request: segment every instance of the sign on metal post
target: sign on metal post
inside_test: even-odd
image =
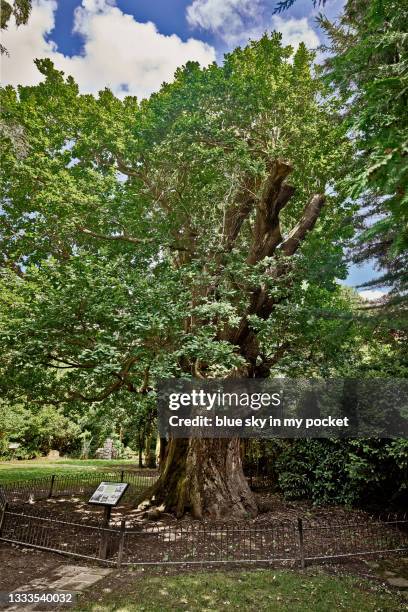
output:
[[[108,531],[112,507],[116,506],[122,497],[128,487],[128,483],[118,482],[101,482],[96,489],[87,503],[104,506],[104,515],[101,539],[99,547],[99,557],[106,560],[108,549],[109,536],[110,534]]]
[[[99,505],[116,506],[122,497],[128,487],[128,483],[118,482],[120,483],[110,482],[101,482],[90,498],[88,503],[93,504]]]

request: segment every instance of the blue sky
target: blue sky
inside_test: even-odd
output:
[[[310,48],[315,48],[325,40],[314,19],[321,8],[314,9],[312,0],[297,0],[292,8],[278,16],[272,14],[277,0],[33,0],[33,10],[28,24],[17,29],[12,23],[1,39],[11,55],[2,58],[2,82],[13,84],[36,84],[41,78],[32,61],[37,57],[49,57],[60,70],[73,75],[83,92],[95,93],[108,85],[119,97],[129,93],[143,98],[158,89],[163,81],[171,79],[175,69],[190,59],[206,65],[213,61],[221,61],[223,54],[239,44],[246,44],[249,38],[258,38],[264,31],[280,30],[284,43],[296,46],[303,40]],[[362,283],[375,276],[372,266],[367,264],[360,268],[353,267],[346,282],[351,285]],[[340,11],[344,0],[328,0],[323,12],[333,19]]]
[[[301,40],[314,49],[325,39],[314,20],[320,8],[313,8],[313,0],[297,0],[289,10],[274,17],[273,12],[277,0],[33,0],[33,10],[28,25],[16,29],[12,24],[3,35],[4,43],[10,52],[10,58],[3,58],[2,81],[13,83],[34,83],[39,77],[31,61],[40,55],[50,57],[57,66],[73,75],[83,91],[97,92],[102,86],[109,85],[115,93],[120,94],[122,82],[127,83],[127,90],[136,95],[144,96],[160,86],[162,79],[169,79],[178,65],[192,58],[204,65],[215,59],[221,61],[224,53],[239,45],[245,45],[249,38],[259,38],[265,31],[280,30],[284,43],[296,47]],[[344,0],[328,0],[324,10],[332,18],[340,12]]]
[[[186,21],[185,10],[190,2],[186,0],[118,0],[116,4],[124,13],[133,15],[140,22],[153,21],[162,34],[169,35],[176,33],[184,40],[190,37],[192,33]],[[81,0],[64,0],[58,3],[55,28],[50,37],[57,42],[61,52],[71,55],[79,52],[82,45],[82,40],[80,36],[71,34],[75,8],[81,4]]]
[[[203,28],[195,27],[188,23],[186,16],[188,7],[193,4],[193,0],[117,0],[116,5],[123,13],[131,15],[139,22],[144,22],[152,21],[163,35],[177,34],[183,41],[195,36],[215,47],[220,54],[228,50],[228,46],[213,32]],[[81,36],[72,33],[72,26],[74,19],[74,11],[81,4],[81,0],[63,0],[58,3],[55,21],[55,26],[49,37],[57,43],[59,50],[65,54],[72,55],[80,52],[83,44]],[[314,9],[312,0],[297,0],[291,8],[280,16],[285,19],[301,19],[307,17],[310,22],[310,26],[318,32],[318,30],[313,21],[314,16],[322,9],[318,7]],[[343,0],[329,0],[323,11],[330,17],[336,16],[343,4]],[[267,16],[271,14],[278,0],[265,0],[257,7],[262,9],[264,21],[267,22]],[[225,0],[217,0],[220,5]],[[247,19],[247,24],[252,20]]]

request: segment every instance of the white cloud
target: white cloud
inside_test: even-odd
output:
[[[196,27],[216,33],[223,39],[227,41],[236,36],[244,30],[245,24],[248,19],[253,21],[257,20],[261,6],[259,0],[195,0],[186,8],[186,17],[188,22],[192,27]]]
[[[290,45],[297,48],[300,43],[304,42],[308,48],[316,48],[320,43],[317,34],[310,25],[306,17],[299,19],[289,18],[291,19],[285,19],[279,16],[272,16],[271,29],[281,32],[282,36],[282,40],[285,45]]]
[[[377,300],[381,298],[388,293],[384,292],[386,291],[378,290],[366,290],[359,292],[360,297],[361,297],[366,300],[371,301]]]
[[[281,32],[284,45],[291,45],[296,48],[302,40],[310,49],[318,46],[320,42],[317,34],[310,25],[306,17],[300,19],[290,18],[286,19],[276,15],[271,15],[271,11],[264,6],[262,0],[195,0],[186,8],[186,18],[191,27],[210,31],[215,35],[230,46],[246,44],[250,40],[259,39],[264,33],[274,30]]]
[[[83,92],[94,93],[107,86],[118,95],[132,94],[143,98],[158,89],[163,81],[170,81],[177,67],[191,60],[207,65],[215,60],[215,50],[209,45],[192,37],[185,42],[176,35],[166,36],[159,33],[154,23],[139,23],[130,15],[124,14],[116,5],[115,0],[84,0],[75,12],[74,29],[83,39],[84,45],[81,54],[70,57],[59,52],[55,43],[46,41],[45,36],[51,33],[54,26],[56,4],[55,0],[35,0],[28,24],[17,28],[12,24],[3,34],[2,41],[11,55],[2,59],[2,83],[7,84],[36,84],[43,78],[32,62],[36,58],[50,57],[57,68],[74,77]]]
[[[3,31],[1,35],[2,44],[7,48],[10,55],[1,57],[1,80],[3,84],[11,84],[16,85],[20,83],[30,85],[38,83],[41,76],[33,62],[34,58],[49,57],[57,52],[55,44],[46,42],[44,36],[50,33],[54,26],[54,13],[57,7],[56,1],[35,3],[27,25],[18,28],[10,21],[7,30]]]

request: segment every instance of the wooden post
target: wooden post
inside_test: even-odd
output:
[[[51,482],[49,491],[48,496],[48,498],[50,498],[52,497],[54,484],[55,479],[55,475],[52,475],[51,478]]]
[[[303,522],[301,518],[298,518],[298,535],[299,541],[300,561],[300,565],[301,569],[305,569],[305,562],[304,547],[303,526]]]
[[[104,505],[104,516],[102,525],[101,540],[99,550],[99,557],[102,559],[106,559],[107,555],[108,544],[109,538],[109,533],[105,530],[109,527],[109,523],[111,515],[111,505]]]
[[[122,519],[121,522],[119,540],[118,554],[117,563],[117,567],[120,568],[121,566],[123,555],[124,549],[125,527],[126,523],[125,519]]]

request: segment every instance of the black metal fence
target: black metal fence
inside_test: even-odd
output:
[[[8,506],[7,496],[0,486],[0,536],[2,532],[2,528],[5,518],[5,514],[7,510]]]
[[[299,535],[297,524],[289,521],[274,521],[267,527],[258,527],[252,524],[191,524],[184,526],[153,526],[141,532],[132,530],[125,531],[123,557],[121,561],[127,565],[144,564],[178,564],[266,562],[296,561],[301,559]]]
[[[158,479],[158,472],[153,469],[144,471],[130,471],[126,470],[75,474],[57,474],[33,479],[16,481],[7,483],[0,483],[0,487],[7,493],[8,498],[18,502],[34,501],[53,497],[81,496],[90,495],[101,481],[126,481],[130,486],[127,493],[127,497],[140,495]],[[270,476],[248,473],[248,482],[253,491],[269,489],[271,485]]]
[[[156,525],[136,529],[127,527],[123,520],[120,527],[109,528],[30,515],[11,511],[6,509],[3,514],[0,540],[17,544],[118,565],[241,563],[247,562],[274,563],[289,561],[297,562],[303,567],[308,560],[320,560],[350,556],[367,555],[408,550],[408,521],[405,517],[386,521],[371,519],[365,523],[335,523],[324,525],[299,519],[295,521],[272,521],[266,528],[253,525],[216,525],[212,524]]]
[[[90,495],[101,481],[122,482],[126,481],[130,485],[126,494],[128,498],[133,497],[133,501],[155,482],[158,476],[156,470],[130,471],[116,471],[75,474],[60,474],[28,480],[24,480],[7,483],[1,485],[9,501],[20,502],[34,501],[54,497],[83,496]]]
[[[370,555],[389,552],[408,551],[408,516],[389,515],[385,517],[372,517],[359,515],[349,520],[340,519],[334,520],[271,520],[261,526],[254,521],[231,524],[180,521],[167,524],[163,521],[140,523],[136,527],[120,515],[120,525],[107,527],[94,520],[75,519],[60,512],[54,516],[47,509],[19,501],[22,494],[26,502],[30,495],[46,497],[50,496],[51,478],[29,483],[14,483],[0,490],[0,540],[7,542],[118,565],[242,563],[248,562],[262,563],[295,562],[303,566],[309,561],[360,555]],[[61,491],[64,495],[92,490],[102,480],[107,480],[108,474],[97,473],[88,478],[54,477],[51,495]],[[132,478],[136,490],[150,486],[157,476],[153,472],[148,475],[137,473],[123,473],[123,479],[128,481]],[[110,473],[112,480],[118,479],[118,473]]]
[[[245,473],[251,490],[256,491],[271,491],[276,487],[276,483],[274,479],[271,475],[267,474],[259,474],[255,472],[249,471]]]

